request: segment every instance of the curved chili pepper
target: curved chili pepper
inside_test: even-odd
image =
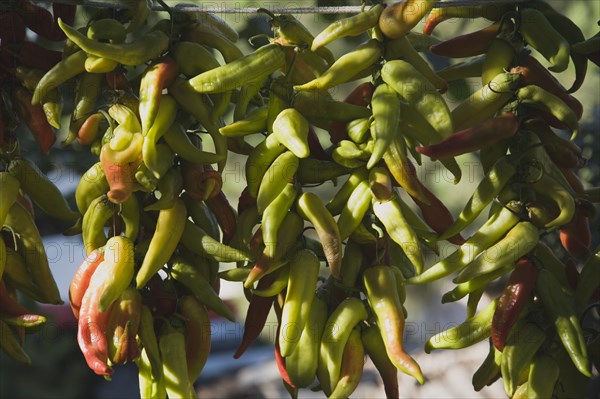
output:
[[[34,136],[42,153],[47,154],[56,141],[56,135],[54,131],[46,118],[42,105],[38,104],[32,106],[32,95],[25,89],[21,87],[17,87],[13,93],[15,100],[18,105],[16,108],[21,118],[27,125],[30,131]]]
[[[390,267],[381,265],[377,265],[367,268],[363,273],[363,283],[365,288],[365,292],[370,305],[376,316],[381,335],[385,343],[387,354],[394,365],[401,371],[413,377],[422,384],[425,382],[419,364],[404,350],[403,338],[405,322],[400,301],[397,290],[396,279]]]
[[[158,112],[163,90],[171,84],[179,73],[179,66],[173,58],[167,56],[162,58],[155,60],[147,67],[143,75],[140,83],[139,96],[140,101],[139,108],[140,119],[142,127],[142,132],[145,136],[152,126],[155,118]]]
[[[418,181],[420,185],[420,189],[426,199],[428,200],[429,204],[423,202],[417,198],[411,196],[416,205],[420,208],[423,218],[429,227],[439,234],[442,234],[448,230],[455,222],[455,221],[451,213],[448,209],[438,197],[428,189],[425,185]],[[457,245],[462,245],[466,240],[458,233],[447,238],[448,241]]]
[[[488,120],[476,126],[456,132],[441,142],[424,147],[416,147],[416,151],[428,156],[433,159],[457,156],[462,154],[480,149],[485,146],[492,145],[499,141],[511,138],[516,134],[519,128],[519,119],[512,113],[506,113]]]
[[[522,76],[520,86],[534,85],[539,86],[563,100],[573,111],[577,117],[577,120],[581,118],[583,111],[583,107],[581,103],[567,91],[557,79],[538,61],[530,55],[520,55],[517,60],[518,66],[511,69],[510,73],[517,73]]]
[[[539,273],[536,283],[536,292],[540,299],[546,312],[556,327],[556,331],[574,365],[585,376],[591,377],[591,373],[589,369],[589,362],[585,340],[580,322],[575,308],[568,299],[562,289],[560,283],[554,276],[554,274],[543,268]]]
[[[279,324],[276,334],[275,345],[274,343],[275,358],[278,370],[283,381],[287,386],[295,390],[297,390],[296,386],[291,380],[286,368],[286,362],[285,358],[281,354],[279,341],[280,339],[280,334],[281,324]]]
[[[537,269],[531,260],[524,258],[520,258],[517,262],[514,270],[511,274],[507,283],[499,298],[497,307],[492,318],[491,333],[492,343],[499,351],[503,350],[507,338],[512,328],[521,314],[524,308],[531,298],[537,275]]]
[[[217,194],[206,200],[206,203],[216,217],[220,227],[223,232],[222,242],[225,244],[229,244],[236,231],[236,222],[237,216],[229,201],[223,192],[220,189]]]
[[[576,207],[575,214],[572,220],[566,225],[560,229],[559,237],[563,248],[572,256],[577,259],[584,260],[590,255],[591,235],[589,220],[588,216],[580,208]]]
[[[102,263],[94,273],[91,279],[87,290],[83,297],[79,315],[77,341],[89,367],[97,374],[107,376],[112,374],[113,370],[108,364],[108,346],[106,336],[106,329],[110,311],[102,312],[99,310],[98,303],[104,287],[103,282],[106,274]]]
[[[392,39],[397,39],[404,36],[418,24],[421,20],[434,6],[436,2],[433,0],[408,0],[396,2],[385,8],[379,17],[378,25],[385,37]]]
[[[78,319],[79,317],[79,312],[83,297],[89,285],[90,279],[97,268],[104,259],[103,253],[99,250],[94,250],[87,256],[77,270],[71,281],[69,288],[69,302],[74,315]]]
[[[242,341],[240,345],[233,356],[236,359],[243,355],[243,354],[250,345],[261,333],[276,296],[265,297],[256,295],[252,295],[247,311],[244,326]],[[267,275],[260,279],[257,285],[257,289],[261,290],[269,287],[274,280],[275,276],[271,275]]]
[[[484,6],[480,5],[472,6],[465,6],[438,8],[433,8],[425,20],[423,27],[423,33],[426,35],[430,35],[439,23],[454,18],[464,18],[473,19],[482,17],[492,21],[496,21],[500,19],[504,13],[510,9],[506,4],[487,4]]]
[[[457,36],[437,44],[430,46],[429,51],[433,54],[454,58],[471,57],[485,53],[502,28],[500,22],[495,22],[482,29]]]

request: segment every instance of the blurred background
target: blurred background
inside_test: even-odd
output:
[[[67,307],[46,306],[39,311],[50,315],[48,324],[26,339],[26,350],[33,360],[32,367],[22,367],[0,354],[0,398],[139,398],[136,365],[119,366],[110,383],[90,372],[76,343],[76,321]],[[408,311],[406,338],[407,348],[420,364],[428,382],[423,387],[407,376],[400,374],[400,397],[423,398],[492,398],[505,397],[501,381],[476,393],[471,387],[471,376],[486,356],[488,349],[487,341],[461,351],[440,351],[427,355],[423,351],[423,344],[432,335],[464,320],[466,300],[442,305],[440,301],[442,294],[452,288],[450,282],[444,281],[423,286],[408,286],[406,307]],[[243,319],[247,305],[240,284],[222,283],[221,295],[236,311],[238,322],[233,323],[215,317],[212,322],[213,347],[208,362],[197,382],[198,397],[217,398],[239,397],[258,398],[275,398],[288,396],[282,384],[274,361],[273,350],[276,322],[273,314],[259,340],[237,361],[232,356],[240,341],[243,330]],[[585,106],[580,135],[576,141],[590,162],[578,172],[586,187],[600,186],[600,162],[598,140],[600,133],[600,71],[590,62],[585,85],[575,95]],[[23,152],[33,159],[64,192],[70,203],[74,205],[73,193],[81,175],[95,160],[88,150],[75,142],[71,148],[63,149],[57,144],[47,157],[41,157],[33,140],[23,140]],[[419,169],[419,177],[448,207],[454,215],[458,214],[481,178],[478,156],[470,154],[459,158],[464,176],[459,185],[454,185],[438,165],[425,161]],[[38,211],[37,217],[52,269],[67,304],[69,282],[84,256],[80,236],[66,237],[59,234],[60,228]],[[548,2],[575,21],[589,38],[598,32],[597,21],[600,17],[600,2],[584,0],[558,1]],[[322,0],[318,1],[184,1],[206,7],[236,8],[243,7],[283,8],[321,6],[358,5],[359,1]],[[239,44],[245,53],[253,50],[245,39],[260,34],[272,35],[266,16],[252,13],[220,14],[241,33]],[[224,190],[234,207],[245,182],[243,171],[244,157],[232,155],[223,174]],[[368,361],[362,381],[353,397],[362,398],[385,398],[381,381],[373,365]],[[443,39],[485,27],[488,21],[470,20],[449,20],[439,25],[434,34]],[[479,87],[476,81],[460,81],[452,84],[446,97],[451,108]],[[315,35],[332,21],[347,15],[295,14]],[[365,40],[366,35],[337,41],[328,46],[338,58]],[[484,295],[479,306],[483,307],[499,294],[506,281],[500,278]],[[79,6],[76,26],[82,26],[97,8]],[[342,99],[357,83],[340,86],[332,91],[335,98]],[[556,77],[567,86],[574,80],[574,72],[571,65],[568,70]],[[449,64],[448,59],[427,55],[429,61],[437,70]],[[600,397],[599,379],[597,375],[588,389],[589,397]],[[317,192],[329,199],[334,193],[334,183],[318,187]],[[600,240],[600,225],[596,221],[592,224],[594,248]],[[300,398],[324,397],[321,392],[301,390]],[[319,131],[320,138],[325,148],[331,143],[324,131]],[[483,215],[464,235],[468,236],[485,220]],[[563,251],[558,242],[548,242],[557,252]],[[455,247],[449,244],[440,251],[447,254]],[[66,127],[71,110],[64,109]],[[431,253],[428,263],[435,264],[436,256]],[[58,141],[66,137],[66,131],[60,131]],[[166,1],[171,6],[180,1]],[[72,95],[66,89],[62,95]],[[73,104],[67,98],[64,104]],[[36,34],[29,32],[33,40]]]

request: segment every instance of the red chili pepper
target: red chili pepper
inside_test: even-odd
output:
[[[202,201],[215,196],[221,191],[222,183],[222,177],[217,171],[209,170],[207,166],[201,164],[197,164],[189,162],[182,162],[182,170],[183,174],[184,188],[191,198],[197,201]],[[208,184],[210,180],[211,185]]]
[[[589,218],[578,208],[576,208],[574,217],[567,225],[560,229],[559,237],[563,248],[574,258],[582,260],[587,258],[590,254],[591,238],[591,234],[589,222]]]
[[[69,300],[72,311],[76,319],[78,319],[82,300],[89,285],[92,276],[101,262],[104,260],[104,255],[98,250],[94,250],[87,256],[77,270],[71,281],[69,288]]]
[[[587,164],[587,160],[581,156],[582,151],[577,145],[570,141],[554,135],[556,137],[549,141],[544,142],[544,147],[550,158],[555,164],[561,168],[570,169],[579,169],[583,167]]]
[[[538,271],[533,262],[526,258],[520,258],[517,262],[502,293],[499,298],[498,304],[493,316],[491,328],[491,335],[493,344],[498,350],[502,351],[504,347],[506,340],[513,326],[518,319],[523,309],[529,300],[535,284]]]
[[[331,158],[324,150],[312,125],[309,125],[308,138],[308,144],[311,156],[312,157],[319,160],[330,160]]]
[[[122,203],[127,200],[134,190],[134,186],[138,183],[135,179],[135,175],[138,165],[137,163],[119,164],[114,163],[105,156],[105,151],[101,149],[100,156],[101,165],[104,172],[110,188],[110,190],[107,195],[110,201],[114,203]]]
[[[19,303],[15,297],[11,296],[3,281],[0,280],[0,315],[3,315],[11,317],[24,315],[27,314],[31,314],[31,311],[24,307]]]
[[[146,69],[141,79],[139,93],[139,106],[140,120],[142,127],[142,131],[145,135],[149,130],[153,123],[159,108],[163,90],[172,84],[179,73],[179,65],[173,58],[166,56],[153,61]]]
[[[366,107],[370,104],[374,89],[374,85],[370,82],[364,82],[356,87],[345,99],[344,102],[355,105]],[[345,122],[333,121],[330,126],[329,132],[330,134],[332,143],[336,144],[343,140],[349,139]]]
[[[560,167],[561,172],[569,184],[576,194],[584,194],[585,190],[583,184],[580,179],[572,168],[564,167]]]
[[[571,258],[569,259],[568,259],[565,265],[565,276],[568,282],[570,287],[574,290],[575,290],[578,284],[580,278],[580,274],[576,267],[575,261]]]
[[[595,64],[600,67],[600,51],[594,53],[586,54],[586,56],[589,60]]]
[[[279,330],[280,326],[278,326],[275,343],[274,347],[275,357],[276,363],[281,377],[285,384],[286,384],[293,389],[296,389],[296,386],[292,382],[286,369],[285,360],[281,355],[279,343]]]
[[[50,40],[54,40],[54,18],[51,12],[43,7],[33,4],[27,0],[21,0],[19,3],[19,11],[23,18],[27,27],[37,34],[46,39]]]
[[[22,120],[25,122],[31,132],[37,140],[39,147],[43,154],[47,154],[50,149],[56,141],[56,136],[54,130],[48,122],[41,104],[31,105],[32,96],[31,93],[22,87],[17,87],[13,92],[17,105],[17,111]]]
[[[25,37],[25,20],[16,12],[11,11],[0,14],[0,41],[3,47],[9,44],[22,42]]]
[[[500,31],[500,22],[495,22],[490,25],[480,30],[473,32],[457,36],[432,46],[428,49],[431,53],[442,56],[455,58],[470,57],[485,53]]]
[[[77,139],[80,144],[85,145],[91,145],[95,141],[98,136],[100,123],[105,117],[100,113],[95,113],[88,116],[83,123],[79,129],[77,135]]]
[[[56,2],[52,4],[52,12],[54,20],[53,29],[53,40],[57,41],[65,39],[66,37],[64,33],[58,25],[58,21],[59,17],[64,23],[73,26],[76,14],[76,4],[64,4]]]
[[[130,83],[126,76],[124,71],[120,69],[116,69],[109,72],[105,75],[106,82],[108,86],[111,90],[129,90],[131,87]]]
[[[255,198],[250,195],[248,187],[246,186],[242,191],[239,197],[238,202],[238,207],[237,209],[238,215],[242,213],[247,208],[256,204],[256,198]]]
[[[80,309],[78,325],[78,333],[77,338],[79,346],[90,369],[99,375],[103,375],[107,376],[112,374],[113,370],[108,364],[108,345],[106,337],[106,332],[109,315],[111,309],[105,312],[100,312],[98,304],[104,285],[90,285],[83,298],[82,305]]]
[[[430,206],[424,203],[415,198],[411,197],[421,211],[425,221],[436,233],[441,234],[447,230],[454,223],[454,219],[451,213],[443,203],[424,185],[419,181],[420,188],[425,197],[430,201]],[[459,234],[458,234],[448,239],[448,241],[457,245],[462,245],[466,240]]]
[[[427,146],[420,146],[416,147],[416,151],[433,159],[447,158],[456,156],[477,150],[483,147],[494,144],[505,139],[513,137],[519,129],[520,122],[516,116],[512,113],[506,113],[496,117],[491,118],[476,126],[456,132],[439,143]]]
[[[215,196],[206,200],[206,203],[215,216],[223,234],[222,242],[225,244],[229,244],[236,232],[236,224],[237,217],[234,210],[230,204],[229,201],[223,192],[219,190],[219,193]]]
[[[63,59],[60,52],[48,49],[36,43],[26,41],[21,43],[18,58],[21,63],[26,66],[47,71]]]
[[[538,61],[533,57],[529,55],[525,55],[519,58],[518,66],[511,69],[510,73],[517,73],[521,75],[520,83],[521,87],[529,85],[535,85],[539,86],[563,100],[573,111],[579,120],[583,113],[583,106],[576,98],[569,94],[562,84]]]
[[[252,295],[247,312],[244,327],[244,331],[241,343],[233,357],[237,359],[241,356],[255,339],[259,336],[263,329],[276,296],[264,297],[257,295]],[[268,288],[273,281],[275,275],[269,274],[260,279],[257,285],[257,290],[262,290]]]

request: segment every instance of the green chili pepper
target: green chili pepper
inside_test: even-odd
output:
[[[422,384],[425,382],[419,365],[411,356],[407,354],[404,348],[403,338],[405,323],[405,319],[402,313],[402,307],[397,289],[396,278],[391,267],[382,265],[375,265],[365,269],[363,273],[363,283],[366,295],[370,306],[376,316],[377,323],[386,348],[387,353],[392,363],[401,371],[413,377]]]
[[[559,376],[559,367],[556,360],[551,356],[547,354],[538,354],[531,360],[527,385],[528,385],[528,398],[537,399],[547,398],[552,396],[557,381]]]
[[[595,253],[586,260],[580,274],[580,278],[575,291],[575,305],[578,310],[584,308],[595,290],[597,289],[600,284],[597,277],[600,270],[600,248],[597,248]]]
[[[176,61],[182,73],[187,77],[192,77],[201,73],[222,66],[219,62],[209,50],[200,44],[193,42],[182,41],[176,43],[170,51],[170,52]]]
[[[60,27],[69,39],[79,46],[82,50],[89,54],[114,60],[124,65],[130,66],[134,66],[143,64],[150,60],[158,57],[167,49],[169,42],[168,36],[160,30],[154,30],[145,34],[135,41],[128,43],[120,44],[102,43],[88,38],[59,19],[58,23]]]
[[[192,163],[209,164],[217,163],[223,160],[225,156],[204,151],[194,145],[186,133],[182,125],[176,122],[174,122],[165,133],[163,137],[165,141],[172,151],[184,160]]]
[[[490,385],[500,377],[500,367],[502,360],[502,352],[497,349],[490,340],[488,354],[480,366],[473,375],[472,380],[473,389],[478,392],[486,386]]]
[[[446,137],[454,132],[453,123],[449,109],[445,101],[441,96],[433,85],[414,67],[408,62],[400,60],[393,60],[385,63],[381,71],[383,80],[394,88],[398,94],[416,109],[431,125],[442,137]]]
[[[408,62],[416,69],[422,73],[425,78],[441,93],[447,92],[448,87],[448,83],[434,71],[430,65],[415,49],[406,35],[402,37],[388,42],[387,41],[385,51],[385,60],[391,60],[402,59]]]
[[[477,314],[459,325],[439,333],[430,338],[425,345],[425,352],[430,353],[432,349],[459,349],[470,346],[487,338],[490,336],[491,324],[492,317],[497,305],[497,299],[493,301]]]
[[[346,82],[354,80],[361,75],[358,74],[366,68],[370,67],[381,57],[381,46],[377,40],[371,39],[357,48],[357,49],[346,54],[341,57],[322,74],[313,80],[302,85],[294,86],[294,89],[299,91],[308,90],[325,90]]]
[[[33,202],[43,210],[47,214],[54,218],[70,222],[74,222],[80,216],[78,212],[72,211],[63,195],[50,179],[31,161],[25,158],[19,158],[11,161],[8,167],[8,172],[19,180],[21,189],[31,198]]]
[[[219,133],[219,129],[212,119],[210,106],[206,99],[200,94],[195,92],[193,88],[186,81],[176,78],[174,83],[169,87],[169,92],[180,106],[182,108],[196,119],[206,130],[212,138],[215,148],[216,154],[222,156],[223,160],[217,163],[219,171],[223,170],[225,166],[227,155],[227,139]]]
[[[175,319],[164,321],[159,334],[159,343],[165,387],[168,397],[177,398],[187,398],[193,396],[193,390],[188,378],[187,364],[185,360],[186,356],[186,338],[183,328],[176,328],[171,324]],[[183,324],[183,320],[179,323]]]
[[[341,211],[337,222],[340,233],[340,238],[344,240],[349,237],[352,233],[360,224],[363,218],[370,207],[372,199],[372,194],[370,189],[368,180],[365,179],[358,183],[347,199]]]
[[[288,183],[275,199],[265,208],[262,218],[262,229],[263,241],[266,246],[266,255],[273,258],[277,250],[277,235],[283,221],[288,211],[292,206],[296,199],[297,195],[296,186],[292,183]]]
[[[71,78],[85,71],[84,65],[87,55],[84,51],[78,51],[59,62],[42,77],[36,86],[32,99],[32,104],[38,104],[54,89]]]
[[[333,217],[324,205],[322,201],[316,194],[309,192],[305,192],[298,197],[297,204],[297,209],[300,215],[305,219],[311,222],[315,229],[322,244],[329,268],[333,277],[337,280],[341,280],[342,242],[340,231]]]
[[[319,360],[317,371],[317,376],[325,393],[333,391],[339,379],[343,353],[345,345],[354,326],[360,322],[367,319],[367,311],[365,306],[359,298],[349,297],[340,303],[329,317],[322,335]]]
[[[372,204],[374,213],[382,224],[392,240],[401,246],[406,256],[414,266],[417,274],[422,273],[424,266],[424,260],[422,251],[419,244],[418,238],[415,232],[406,220],[395,197],[387,201],[378,201],[374,200]]]
[[[537,324],[523,320],[514,326],[506,342],[506,344],[502,352],[501,371],[505,391],[508,396],[512,397],[516,391],[519,380],[519,375],[522,369],[527,367],[546,338],[545,332]]]
[[[71,116],[69,128],[69,133],[63,144],[70,144],[78,135],[79,129],[86,119],[94,110],[95,104],[100,94],[103,75],[98,73],[92,73],[84,72],[78,77],[75,94],[74,107]]]
[[[494,271],[503,268],[507,265],[515,262],[534,248],[538,242],[539,238],[539,233],[537,228],[529,222],[523,221],[514,226],[506,235],[503,239],[487,249],[477,258],[463,269],[453,281],[456,283],[462,283],[477,277]]]
[[[15,201],[10,208],[5,220],[5,225],[9,226],[14,232],[18,234],[18,242],[21,247],[19,251],[23,256],[25,263],[30,271],[33,280],[40,290],[40,293],[46,303],[53,304],[62,304],[59,291],[49,266],[48,259],[39,231],[30,213],[19,203]]]
[[[520,19],[521,23],[519,31],[527,43],[537,50],[552,64],[548,69],[553,72],[561,72],[567,69],[569,63],[570,49],[570,44],[552,25],[543,13],[533,8],[525,8],[520,11]]]
[[[189,83],[194,90],[200,93],[211,93],[222,92],[232,90],[244,84],[255,80],[264,75],[268,75],[281,67],[285,61],[285,54],[283,48],[277,44],[271,44],[261,48],[250,54],[222,66],[202,73],[190,79]]]
[[[451,111],[451,115],[454,131],[459,131],[480,124],[491,117],[505,104],[514,96],[514,92],[520,78],[519,74],[504,73],[496,76],[489,83],[473,93],[464,101]]]
[[[75,198],[78,210],[83,215],[89,207],[92,201],[99,196],[108,192],[110,189],[100,162],[98,162],[91,166],[82,176],[77,186],[75,193]]]
[[[490,216],[484,225],[454,252],[426,270],[423,274],[411,278],[407,280],[407,284],[418,284],[432,281],[448,275],[463,268],[474,260],[476,256],[495,243],[502,237],[515,225],[520,221],[519,217],[516,212],[506,207],[502,207],[498,212]],[[518,205],[514,202],[512,205]]]
[[[556,328],[557,333],[573,363],[580,372],[587,377],[591,377],[585,339],[582,330],[576,311],[569,300],[562,291],[560,284],[553,274],[543,268],[539,271],[536,283],[536,292],[542,302],[545,310],[552,320]]]
[[[183,234],[186,226],[187,212],[184,204],[182,200],[176,200],[173,207],[169,209],[160,210],[154,234],[147,252],[136,276],[136,284],[138,288],[143,287],[158,270],[160,270],[169,259],[173,253]]]
[[[379,16],[382,12],[384,8],[382,4],[377,4],[368,10],[347,18],[339,19],[335,21],[317,35],[312,42],[311,49],[313,51],[338,39],[349,36],[356,36],[361,34],[375,26],[379,20]]]
[[[175,257],[172,261],[170,272],[173,278],[181,283],[191,290],[195,298],[212,310],[225,317],[230,321],[234,321],[235,319],[231,311],[219,297],[212,287],[208,279],[203,276],[197,268],[192,265],[189,261],[182,257]]]
[[[520,102],[549,112],[560,121],[564,123],[572,133],[571,140],[574,140],[578,134],[579,130],[579,125],[577,116],[571,108],[558,97],[542,88],[534,85],[529,85],[519,89],[516,93],[516,95]]]
[[[399,107],[400,98],[396,91],[388,83],[382,83],[376,87],[372,97],[371,104],[374,122],[371,126],[371,133],[375,141],[374,147],[366,168],[371,169],[383,157],[394,137],[399,134],[398,128],[401,118],[401,107]]]
[[[280,324],[279,344],[282,356],[286,357],[292,353],[299,342],[301,333],[309,319],[311,308],[315,293],[320,266],[320,261],[312,251],[306,250],[300,250],[294,256],[289,265],[289,274],[285,301],[283,306]]]

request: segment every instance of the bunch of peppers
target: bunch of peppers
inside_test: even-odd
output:
[[[466,322],[428,339],[424,349],[459,349],[489,338],[490,353],[472,379],[476,391],[502,377],[508,397],[539,396],[576,392],[591,375],[590,360],[597,363],[599,339],[587,343],[581,320],[597,297],[600,254],[591,249],[590,220],[594,218],[599,189],[586,190],[575,172],[586,164],[580,148],[574,143],[584,107],[572,94],[584,83],[588,60],[598,62],[597,37],[586,40],[578,26],[540,0],[511,5],[434,8],[435,0],[410,0],[387,5],[376,1],[357,15],[333,22],[315,37],[297,18],[264,10],[274,34],[269,43],[246,55],[237,47],[238,33],[215,14],[166,8],[168,17],[139,0],[107,17],[101,10],[78,30],[67,17],[55,21],[67,39],[59,59],[40,72],[8,65],[3,74],[29,96],[28,103],[45,110],[45,123],[58,127],[62,91],[71,80],[77,84],[65,147],[76,142],[99,157],[80,179],[76,192],[77,212],[26,187],[24,169],[36,167],[2,142],[3,181],[18,188],[0,204],[11,216],[21,187],[50,216],[70,222],[66,234],[81,234],[87,256],[72,280],[68,298],[78,322],[78,343],[91,370],[109,379],[116,364],[137,363],[141,397],[194,397],[194,385],[210,351],[209,310],[234,321],[234,316],[219,296],[220,279],[242,283],[249,302],[242,341],[234,356],[238,359],[260,334],[273,308],[279,322],[274,352],[283,383],[292,396],[314,384],[328,397],[347,397],[358,387],[367,353],[381,375],[387,398],[399,397],[398,370],[424,383],[424,372],[404,347],[406,285],[427,283],[454,274],[456,287],[441,298],[444,303],[468,297]],[[439,163],[459,182],[463,173],[456,157],[478,151],[485,176],[457,218],[417,177],[423,155]],[[233,208],[222,187],[229,152],[244,156],[246,185]],[[438,23],[450,18],[485,18],[491,22],[487,28],[443,41],[431,35]],[[482,85],[452,111],[443,95],[453,81],[480,77]],[[348,36],[364,37],[363,43],[337,59],[326,45]],[[489,284],[510,275],[503,293],[477,313],[478,304]],[[59,303],[40,279],[51,277],[28,266],[38,300]],[[557,230],[569,259],[563,263],[541,239]],[[421,53],[469,60],[435,71]],[[459,247],[434,265],[426,265],[427,253],[437,254],[445,240]],[[577,76],[569,91],[551,74],[564,71],[572,61]],[[462,236],[489,206],[488,220],[466,239]],[[355,84],[344,101],[336,100],[331,91],[343,84]],[[323,194],[318,185],[344,179],[334,196]],[[20,227],[11,225],[7,226],[20,237],[29,237]],[[424,34],[412,30],[425,17]],[[531,54],[539,54],[551,65],[547,68]],[[571,132],[571,140],[561,137],[562,129]],[[28,295],[25,285],[10,284]]]

